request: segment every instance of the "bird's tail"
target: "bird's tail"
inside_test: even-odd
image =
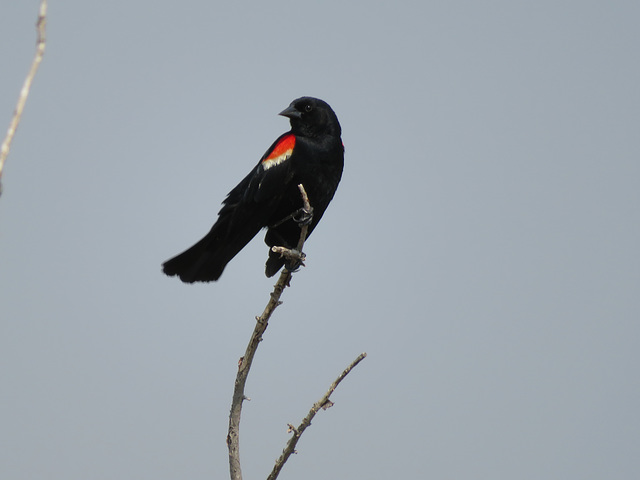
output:
[[[164,273],[170,276],[178,276],[184,283],[205,282],[215,281],[219,279],[228,262],[257,234],[261,227],[251,222],[244,222],[241,228],[230,233],[229,228],[230,217],[224,216],[218,220],[209,233],[194,245],[182,253],[164,263],[163,268]]]
[[[191,283],[200,281],[205,282],[218,280],[222,273],[226,265],[231,258],[223,259],[216,249],[210,250],[211,239],[208,235],[187,250],[173,258],[167,261],[163,265],[163,270],[166,275],[173,276],[178,276],[184,283]]]

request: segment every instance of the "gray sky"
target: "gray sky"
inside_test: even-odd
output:
[[[0,479],[206,479],[227,477],[226,428],[236,365],[274,281],[262,275],[267,248],[258,237],[228,266],[219,283],[187,286],[160,273],[160,263],[198,240],[214,222],[221,201],[289,124],[276,114],[298,96],[313,95],[329,101],[342,122],[347,164],[339,191],[306,248],[308,267],[296,275],[266,334],[249,379],[241,430],[242,461],[246,479],[265,478],[288,438],[286,423],[297,424],[342,369],[363,350],[370,355],[334,393],[335,406],[317,416],[282,473],[281,479],[369,478],[488,479],[637,479],[640,475],[639,285],[640,115],[639,4],[625,1],[450,2],[236,2],[90,2],[50,2],[47,51],[6,165],[0,212]],[[0,124],[3,136],[34,51],[37,1],[4,2],[0,8]]]

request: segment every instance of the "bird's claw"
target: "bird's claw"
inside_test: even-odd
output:
[[[301,227],[306,225],[310,225],[313,219],[313,212],[308,210],[303,207],[298,210],[292,214],[292,219]]]
[[[290,249],[285,247],[275,246],[270,249],[274,252],[285,258],[285,268],[290,272],[296,272],[301,266],[305,266],[304,261],[306,258],[306,254],[295,249]]]
[[[298,258],[291,258],[285,263],[285,267],[289,272],[293,273],[297,272],[300,268],[301,267],[305,266],[304,261],[306,257],[304,253],[300,252],[300,257]]]

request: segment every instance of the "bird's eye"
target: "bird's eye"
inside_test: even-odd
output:
[[[311,110],[313,109],[312,105],[308,104],[307,103],[304,107],[304,111],[307,112],[313,111]]]

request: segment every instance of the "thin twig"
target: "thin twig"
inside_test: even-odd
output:
[[[26,77],[19,95],[16,107],[5,138],[0,148],[0,196],[2,192],[2,186],[1,182],[4,165],[10,150],[11,144],[22,115],[26,101],[28,97],[32,82],[44,55],[46,43],[46,24],[47,0],[42,0],[40,6],[38,19],[36,24],[38,33],[36,51],[30,70]]]
[[[239,426],[243,401],[246,399],[244,392],[246,382],[257,348],[268,325],[269,320],[274,311],[281,303],[280,298],[285,288],[289,286],[292,275],[290,271],[284,268],[270,295],[270,299],[262,314],[256,318],[256,324],[244,356],[240,359],[235,384],[229,420],[229,426],[227,442],[229,452],[230,472],[231,480],[242,480],[239,452]],[[308,225],[302,225],[299,239],[296,249],[301,252],[308,233]],[[307,193],[301,183],[299,187],[303,201],[304,207],[308,212],[312,212]]]
[[[331,385],[329,389],[321,399],[313,405],[307,416],[305,417],[297,428],[289,424],[289,429],[293,434],[275,465],[267,480],[275,480],[278,476],[282,468],[292,453],[294,453],[296,445],[302,434],[309,425],[316,414],[321,408],[324,409],[330,408],[333,404],[329,399],[331,395],[335,390],[339,384],[354,367],[368,355],[366,353],[362,353],[349,365]]]

